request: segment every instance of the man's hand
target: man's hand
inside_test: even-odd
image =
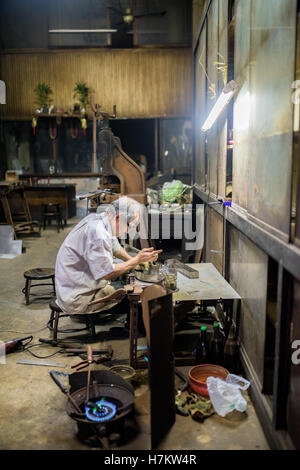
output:
[[[146,248],[140,251],[138,255],[135,257],[136,263],[137,264],[143,263],[146,262],[153,262],[157,261],[159,253],[163,252],[161,251],[163,250],[154,250],[153,246],[152,248]]]
[[[120,263],[114,265],[114,271],[103,278],[104,279],[109,280],[114,279],[127,272],[134,268],[138,264],[146,262],[154,262],[158,259],[158,255],[163,251],[161,250],[154,250],[154,248],[147,248],[140,251],[137,256],[131,258],[127,261]]]

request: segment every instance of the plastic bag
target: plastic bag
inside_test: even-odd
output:
[[[173,203],[182,195],[184,188],[183,183],[179,180],[173,180],[171,183],[169,182],[164,183],[162,190],[162,196],[163,202],[172,203]]]
[[[226,382],[233,385],[237,385],[241,390],[247,390],[250,385],[250,382],[242,377],[238,376],[234,374],[229,374],[226,378]]]
[[[247,408],[247,403],[241,394],[240,389],[245,390],[250,386],[250,382],[240,377],[233,374],[229,374],[226,379],[226,381],[213,377],[208,377],[206,382],[210,399],[215,410],[219,415],[223,417],[230,412],[236,409],[241,412],[244,412]]]
[[[158,191],[153,189],[147,188],[146,191],[147,199],[147,203],[149,206],[160,203],[159,202],[159,196]]]

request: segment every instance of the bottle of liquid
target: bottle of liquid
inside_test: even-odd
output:
[[[224,349],[223,342],[223,338],[220,331],[220,324],[216,321],[213,325],[214,332],[213,333],[213,337],[211,343],[211,363],[214,364],[223,366],[223,355]]]
[[[238,346],[237,341],[235,337],[235,330],[233,326],[231,326],[230,329],[229,334],[224,347],[224,367],[231,373],[235,373],[237,372],[238,364]]]
[[[201,326],[201,334],[196,349],[196,356],[195,361],[197,365],[200,364],[206,364],[210,362],[209,353],[209,347],[207,335],[207,327],[205,326]]]

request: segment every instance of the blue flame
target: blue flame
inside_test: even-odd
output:
[[[85,411],[86,417],[90,420],[97,422],[102,422],[107,421],[114,417],[117,411],[117,409],[116,405],[110,402],[104,401],[102,398],[100,401],[96,402],[94,407],[92,408],[88,406],[85,406]]]

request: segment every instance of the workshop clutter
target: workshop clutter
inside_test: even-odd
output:
[[[183,416],[187,416],[191,415],[192,418],[198,421],[202,421],[206,418],[212,416],[215,412],[211,402],[209,399],[193,393],[183,393],[179,392],[175,398],[175,403],[177,412]]]
[[[190,204],[192,200],[192,187],[182,183],[180,180],[174,180],[171,182],[165,182],[161,188],[157,190],[153,189],[147,188],[147,199],[148,205],[159,204],[164,208],[168,208],[173,209],[180,208],[184,206],[184,204]]]
[[[168,182],[164,183],[164,184],[161,191],[161,202],[163,203],[167,203],[171,204],[173,203],[177,203],[179,204],[183,202],[184,203],[182,200],[184,194],[187,190],[189,188],[188,186],[183,184],[180,180],[173,180],[172,182]]]
[[[176,409],[178,413],[184,416],[192,415],[192,418],[202,421],[216,412],[220,416],[224,417],[233,410],[244,412],[247,408],[247,402],[240,392],[249,388],[250,382],[234,374],[238,369],[238,346],[235,329],[232,324],[227,336],[220,322],[213,322],[213,328],[209,329],[208,325],[202,325],[192,353],[196,365],[189,370],[188,379],[188,385],[177,390],[177,394],[175,398]]]
[[[193,352],[195,359],[195,364],[214,364],[225,367],[229,372],[234,373],[238,372],[239,360],[239,350],[234,327],[235,326],[231,325],[227,339],[225,341],[225,335],[220,323],[215,321],[213,324],[213,332],[209,334],[207,325],[201,325],[200,334],[195,345]]]
[[[211,416],[216,412],[219,416],[224,417],[229,413],[235,410],[241,412],[245,412],[247,408],[247,402],[241,393],[241,390],[245,391],[249,388],[250,382],[243,378],[234,374],[229,374],[225,377],[221,378],[216,376],[210,376],[205,379],[207,388],[205,394],[201,389],[194,393],[190,390],[195,390],[191,382],[191,378],[193,375],[193,370],[198,367],[190,369],[189,373],[190,381],[188,390],[184,389],[178,389],[175,399],[177,413],[184,416],[191,416],[194,420],[202,421]],[[212,367],[207,364],[207,368]],[[213,374],[217,375],[218,371]]]
[[[184,383],[178,387],[176,392],[175,399],[176,412],[181,415],[186,416],[191,416],[194,420],[202,421],[215,413],[210,400],[209,397],[204,397],[196,393],[192,393],[189,386],[189,380],[179,369],[175,367],[175,373]]]

